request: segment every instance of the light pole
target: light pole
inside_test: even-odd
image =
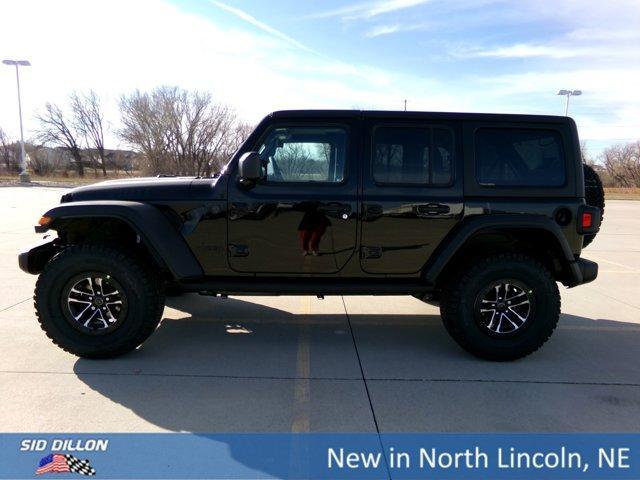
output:
[[[15,66],[17,86],[18,102],[20,129],[20,139],[21,155],[20,172],[19,177],[21,182],[27,183],[31,181],[28,173],[26,170],[26,158],[24,142],[21,102],[20,89],[19,70],[19,66],[31,66],[30,62],[26,60],[11,60],[7,59],[2,62],[3,64]]]
[[[565,116],[568,116],[569,103],[571,95],[572,96],[578,96],[582,94],[582,90],[572,90],[574,91],[568,90],[563,89],[558,91],[557,95],[567,96],[566,97]]]

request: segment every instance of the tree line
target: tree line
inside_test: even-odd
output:
[[[640,188],[640,140],[623,144],[618,144],[608,147],[599,155],[595,158],[591,157],[583,146],[583,157],[585,162],[593,166],[599,175],[605,187]]]
[[[82,178],[88,168],[107,177],[107,171],[121,169],[146,175],[167,175],[206,176],[221,168],[252,131],[252,127],[241,121],[230,107],[214,101],[210,93],[184,90],[178,87],[164,86],[148,92],[137,91],[119,98],[120,126],[112,132],[133,151],[109,150],[105,147],[105,135],[111,124],[106,121],[100,97],[93,91],[83,93],[73,92],[65,105],[46,103],[43,109],[36,114],[37,129],[33,138],[27,145],[32,170],[42,174],[49,174],[58,169],[72,168]],[[19,144],[10,141],[0,128],[0,158],[7,172],[19,169]],[[136,165],[128,165],[123,159],[134,158]],[[63,155],[67,159],[66,166],[62,160]]]
[[[87,169],[92,169],[95,175],[123,171],[129,174],[207,176],[221,168],[252,131],[252,126],[241,121],[230,107],[218,102],[208,92],[190,91],[174,86],[163,86],[148,92],[135,91],[119,98],[120,126],[112,132],[132,150],[110,150],[105,147],[105,135],[111,124],[105,120],[102,103],[95,91],[71,94],[65,106],[48,102],[36,116],[37,128],[34,138],[26,146],[32,172],[44,175],[54,174],[72,168],[81,178]],[[582,147],[584,160],[595,167],[606,187],[640,188],[640,141],[610,146],[596,158],[591,158],[584,145]],[[0,127],[0,161],[7,173],[16,173],[19,169],[20,149],[18,143],[9,140]]]

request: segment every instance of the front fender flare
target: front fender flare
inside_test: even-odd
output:
[[[77,218],[115,218],[123,221],[133,228],[145,245],[150,249],[152,254],[164,264],[176,280],[182,280],[202,277],[204,273],[199,263],[182,236],[162,213],[152,205],[138,202],[126,201],[86,201],[62,204],[47,211],[44,215],[52,220],[44,227],[35,227],[37,232],[41,232],[51,229],[56,229],[56,223],[62,220]]]

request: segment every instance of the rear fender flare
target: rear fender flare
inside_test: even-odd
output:
[[[476,234],[484,230],[493,229],[497,230],[518,229],[539,229],[551,233],[558,243],[568,273],[567,286],[574,286],[582,283],[583,276],[569,245],[559,226],[549,218],[541,215],[511,214],[472,216],[463,221],[460,225],[449,234],[436,250],[423,269],[424,279],[431,284],[435,284],[439,275],[443,272],[447,265],[459,250]]]

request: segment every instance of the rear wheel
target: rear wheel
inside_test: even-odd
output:
[[[162,315],[164,304],[162,288],[149,268],[141,261],[116,248],[94,245],[81,245],[65,249],[46,265],[37,282],[34,297],[34,302],[39,322],[46,334],[61,348],[76,355],[89,358],[106,358],[120,355],[136,348],[154,331]]]
[[[560,295],[555,281],[548,270],[533,258],[519,254],[503,254],[483,259],[455,278],[445,287],[441,304],[441,313],[445,327],[457,343],[469,352],[479,357],[491,360],[512,360],[523,357],[535,351],[546,342],[557,325],[560,311]]]

